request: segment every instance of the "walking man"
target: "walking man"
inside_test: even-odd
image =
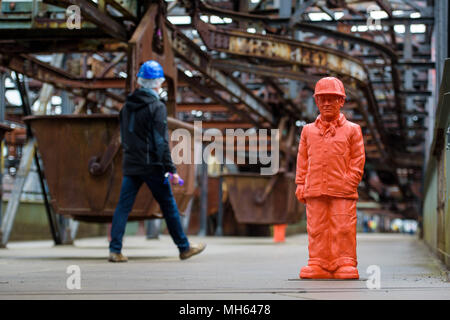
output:
[[[146,183],[161,208],[169,232],[180,253],[179,258],[184,260],[203,251],[206,245],[189,243],[181,224],[179,212],[167,177],[164,176],[166,172],[173,173],[172,184],[178,184],[179,177],[172,161],[168,142],[167,111],[165,105],[160,101],[158,93],[165,79],[163,69],[158,62],[151,60],[144,63],[139,70],[137,77],[138,88],[131,94],[127,96],[125,104],[120,113],[120,126],[123,151],[123,177],[119,201],[114,214],[112,223],[109,262],[125,262],[129,259],[121,253],[123,237],[129,213],[132,209],[136,196],[142,184]]]
[[[356,248],[356,203],[358,198],[357,187],[362,178],[365,160],[364,142],[360,126],[346,120],[345,116],[340,111],[344,104],[346,95],[343,84],[339,79],[332,77],[327,77],[317,81],[314,97],[320,113],[315,122],[303,127],[298,151],[296,177],[295,181],[297,185],[296,194],[298,200],[306,204],[309,258],[308,265],[301,268],[300,278],[318,279],[323,278],[346,279],[358,279]]]

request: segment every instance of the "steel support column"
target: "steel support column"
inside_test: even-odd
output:
[[[223,196],[223,187],[222,189],[223,181],[223,170],[224,164],[220,163],[219,181],[218,192],[218,199],[219,197],[218,205],[217,222],[217,226],[215,234],[217,236],[222,236],[223,234],[223,204],[222,200]]]
[[[0,72],[0,124],[4,123],[5,117],[6,99],[5,95],[6,91],[5,82],[7,77],[7,73],[3,72]],[[0,166],[0,227],[1,229],[2,219],[2,205],[3,185],[2,181],[3,175],[3,168],[4,167]],[[0,140],[0,152],[3,153],[1,146],[3,146],[2,141],[4,139]],[[0,154],[0,158],[4,157],[2,156],[4,155]]]
[[[34,159],[37,169],[39,176],[40,184],[44,200],[44,204],[45,206],[51,232],[53,239],[56,245],[62,244],[61,234],[59,228],[55,215],[52,210],[49,203],[47,190],[45,181],[45,177],[40,165],[40,160],[38,155],[37,148],[34,148]],[[28,116],[32,114],[28,96],[25,86],[24,81],[19,79],[19,74],[16,72],[15,74],[17,86],[22,100],[22,106],[24,115]],[[31,127],[27,124],[27,135],[30,137],[34,136],[32,134]]]
[[[201,167],[201,179],[200,202],[200,229],[198,235],[201,236],[207,236],[207,225],[208,203],[208,164],[202,156],[202,161],[200,165]],[[206,146],[205,144],[202,144],[202,155],[203,157],[203,152]]]

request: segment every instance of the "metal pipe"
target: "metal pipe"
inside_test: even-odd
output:
[[[6,92],[5,81],[8,73],[2,72],[0,76],[0,123],[3,123],[5,119],[6,98],[5,95]]]
[[[43,194],[44,202],[52,236],[54,241],[56,245],[62,244],[61,235],[55,218],[52,213],[50,205],[48,199],[47,192],[44,181],[45,178],[40,165],[39,158],[37,153],[37,149],[35,147],[34,158],[39,176],[40,185]],[[25,116],[31,115],[31,109],[25,87],[23,82],[19,78],[19,74],[15,72],[17,86],[21,95],[23,112]],[[26,123],[27,129],[27,135],[30,137],[33,137],[30,125]]]
[[[223,175],[222,177],[223,171],[223,163],[221,163],[220,166],[219,178],[218,195],[219,200],[218,203],[217,225],[217,226],[215,234],[217,236],[222,236],[223,234],[223,204],[222,200],[223,196],[223,190],[222,186],[223,182]]]
[[[200,207],[200,230],[198,234],[200,236],[207,236],[207,220],[208,198],[208,167],[207,163],[203,158],[201,165],[201,184]],[[206,146],[207,145],[203,144],[202,149],[202,155]]]
[[[5,113],[6,99],[5,94],[6,90],[5,86],[5,82],[7,74],[3,72],[1,72],[0,77],[0,123],[3,123],[5,118]],[[1,228],[2,220],[2,205],[3,185],[2,181],[3,173],[3,166],[0,166],[0,226]],[[2,148],[0,147],[0,153],[1,152],[3,152]],[[0,140],[0,146],[1,146],[2,145]],[[1,155],[0,155],[1,158],[3,156]]]

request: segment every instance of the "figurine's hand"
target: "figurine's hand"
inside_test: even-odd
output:
[[[298,200],[303,203],[306,204],[306,200],[303,196],[304,190],[304,186],[302,185],[297,185],[296,191],[295,193]]]

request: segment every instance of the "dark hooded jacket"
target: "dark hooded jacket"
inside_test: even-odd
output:
[[[167,172],[176,173],[176,169],[172,161],[168,142],[167,111],[165,106],[156,96],[151,93],[149,89],[139,88],[131,94],[127,96],[124,106],[121,110],[119,116],[120,122],[121,138],[123,150],[123,174],[128,175],[159,174]]]

